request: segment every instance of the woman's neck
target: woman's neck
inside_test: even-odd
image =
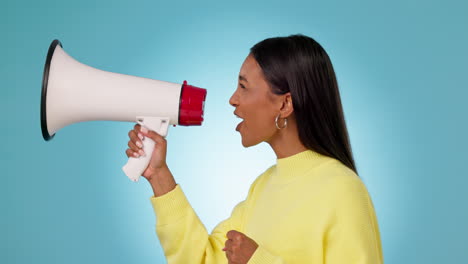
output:
[[[285,158],[307,150],[300,140],[295,122],[290,122],[287,127],[281,130],[278,130],[276,134],[267,143],[271,146],[277,157],[277,159]]]

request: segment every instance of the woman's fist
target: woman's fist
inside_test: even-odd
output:
[[[226,256],[229,264],[246,264],[254,253],[258,247],[258,244],[253,240],[242,233],[234,230],[232,230],[227,233],[228,240],[225,243],[225,248],[222,250],[226,252]]]

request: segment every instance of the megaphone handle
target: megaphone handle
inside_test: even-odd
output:
[[[129,157],[128,161],[124,167],[122,168],[125,173],[131,180],[136,182],[143,173],[148,166],[155,146],[155,142],[151,139],[146,137],[143,141],[143,151],[145,152],[145,156],[140,156],[139,158]]]
[[[145,152],[145,156],[141,156],[138,158],[130,157],[127,163],[122,168],[126,175],[133,181],[138,181],[139,177],[141,176],[148,166],[155,146],[155,142],[151,138],[145,137],[143,141],[143,151]],[[149,130],[152,130],[164,137],[167,135],[169,120],[168,118],[141,117],[140,117],[137,118],[139,124]]]

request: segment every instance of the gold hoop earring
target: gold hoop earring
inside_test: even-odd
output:
[[[275,122],[276,128],[280,130],[286,128],[287,126],[287,118],[284,118],[284,122],[282,127],[279,127],[278,122],[279,116],[280,118],[280,114],[275,118]]]

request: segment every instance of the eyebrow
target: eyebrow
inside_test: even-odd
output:
[[[242,81],[248,82],[246,78],[244,76],[240,75],[239,76],[239,80],[244,80]]]

